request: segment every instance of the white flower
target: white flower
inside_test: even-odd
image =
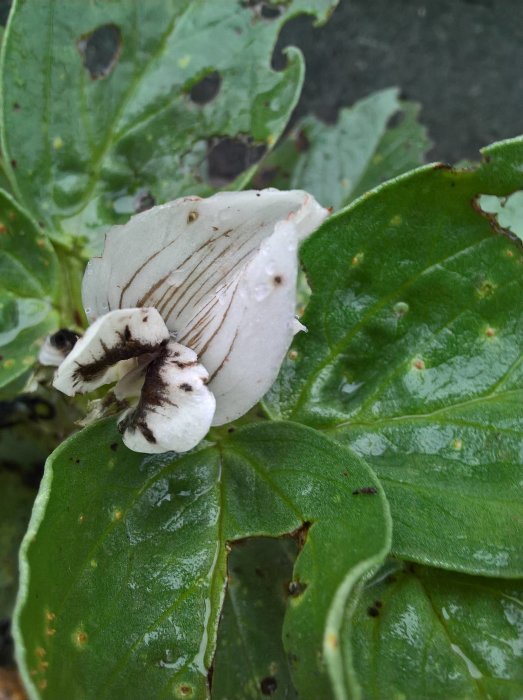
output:
[[[190,450],[205,436],[210,426],[224,424],[241,416],[262,398],[274,381],[295,332],[302,328],[295,318],[298,242],[316,229],[329,213],[304,191],[267,190],[217,194],[209,198],[187,197],[136,215],[126,225],[113,227],[108,233],[102,257],[90,260],[83,281],[83,299],[88,319],[93,322],[56,371],[54,386],[67,394],[83,393],[114,381],[116,398],[139,397],[136,405],[125,413],[119,422],[125,444],[135,451],[151,453]]]

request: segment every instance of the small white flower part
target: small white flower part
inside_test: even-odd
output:
[[[211,423],[216,426],[238,418],[258,402],[273,383],[295,333],[304,329],[295,318],[299,242],[316,229],[329,213],[306,192],[269,190],[217,194],[210,198],[188,197],[147,210],[108,232],[103,255],[90,261],[83,281],[83,301],[92,325],[57,372],[55,386],[65,392],[88,391],[110,381],[120,380],[114,389],[117,399],[139,395],[138,405],[127,412],[120,422],[126,444],[133,450],[148,452],[191,449],[204,437]],[[156,337],[143,328],[138,312],[155,318]]]
[[[193,351],[171,340],[161,352],[159,356],[148,365],[137,408],[128,409],[119,422],[120,429],[123,433],[123,441],[131,450],[148,453],[161,453],[171,450],[183,452],[191,449],[203,439],[209,430],[214,415],[216,403],[215,398],[206,385],[208,373],[197,361],[197,356]]]
[[[79,334],[64,328],[51,335],[47,336],[43,345],[39,353],[38,359],[39,363],[45,366],[51,366],[58,367],[71,351],[79,338]]]

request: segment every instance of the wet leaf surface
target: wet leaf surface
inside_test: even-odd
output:
[[[388,700],[399,696],[407,700],[452,698],[514,700],[523,694],[523,582],[474,577],[417,566],[402,566],[398,563],[385,567],[377,578],[365,587],[351,622],[345,629],[344,642],[352,645],[354,665],[366,700]]]
[[[294,561],[298,553],[298,543],[291,538],[268,539],[264,538],[235,543],[228,558],[228,586],[219,628],[212,683],[212,700],[262,700],[269,695],[275,700],[297,700],[297,695],[293,687],[282,642],[282,627],[288,595],[297,595],[299,590],[295,585],[291,585]]]
[[[23,569],[15,631],[22,673],[35,698],[83,698],[87,687],[93,698],[207,697],[207,673],[214,654],[218,621],[226,584],[226,542],[253,536],[277,536],[302,528],[302,549],[292,576],[297,589],[285,618],[284,639],[286,653],[291,655],[293,679],[304,700],[328,696],[327,666],[333,673],[340,660],[337,642],[346,601],[363,576],[380,563],[389,545],[388,510],[378,484],[366,464],[343,447],[304,427],[286,423],[254,425],[185,455],[144,456],[126,450],[112,422],[107,421],[86,429],[63,444],[49,461],[22,552]],[[373,486],[376,492],[366,497],[352,495],[357,488]]]
[[[310,331],[297,337],[294,347],[267,402],[270,412],[320,428],[367,459],[377,473],[391,503],[394,526],[393,550],[398,556],[445,568],[505,577],[523,575],[523,518],[521,441],[523,436],[521,339],[523,330],[522,245],[476,208],[478,194],[506,195],[522,187],[523,142],[517,139],[492,146],[484,152],[485,162],[477,171],[458,171],[431,165],[388,184],[329,220],[303,247],[303,260],[313,292],[303,321]]]
[[[304,189],[314,195],[324,206],[339,209],[360,195],[387,180],[422,164],[424,156],[430,145],[425,129],[417,121],[419,108],[416,104],[399,101],[398,90],[393,88],[375,93],[352,106],[341,110],[336,125],[326,124],[312,116],[301,119],[292,132],[264,161],[254,179],[254,183],[261,187],[270,185],[283,189]]]
[[[270,67],[271,55],[281,27],[291,17],[305,11],[324,21],[336,0],[295,0],[280,6],[276,17],[267,17],[256,8],[234,0],[196,2],[168,0],[98,3],[27,0],[15,4],[6,33],[3,72],[3,147],[9,178],[18,196],[36,217],[50,224],[54,237],[70,245],[73,236],[87,243],[87,251],[100,250],[103,231],[112,223],[124,221],[136,211],[136,202],[145,190],[158,204],[186,194],[208,194],[217,186],[239,186],[256,157],[275,143],[285,126],[299,95],[303,78],[303,61],[298,49],[288,50],[286,68],[278,73]],[[249,155],[239,160],[235,171],[221,167],[229,161],[225,154],[218,165],[209,157],[221,143],[232,140],[249,145]],[[196,87],[212,76],[218,77],[218,90],[202,101]]]
[[[15,380],[26,375],[35,361],[41,339],[57,322],[57,317],[53,310],[53,304],[56,300],[58,275],[58,267],[56,257],[52,248],[45,236],[22,208],[7,194],[0,191],[0,397],[8,393],[7,387]]]

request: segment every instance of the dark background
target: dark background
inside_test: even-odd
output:
[[[478,160],[478,148],[494,141],[523,134],[523,0],[341,0],[328,24],[314,29],[310,18],[300,17],[290,22],[283,30],[278,46],[297,45],[304,51],[307,66],[304,90],[295,117],[310,112],[329,121],[335,121],[338,107],[349,106],[358,99],[384,87],[398,86],[405,98],[422,103],[421,120],[428,128],[434,147],[429,153],[429,160],[457,161],[464,158]]]

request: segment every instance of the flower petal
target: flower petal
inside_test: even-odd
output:
[[[283,220],[293,220],[299,241],[316,229],[328,213],[310,194],[299,190],[284,192],[273,189],[257,191],[219,193],[209,198],[187,197],[148,210],[131,218],[126,225],[113,227],[107,234],[103,256],[89,261],[83,284],[83,298],[87,317],[91,321],[112,309],[129,307],[152,306],[158,309],[171,332],[186,327],[200,311],[207,309],[234,284],[237,274],[256,254],[262,241],[271,235],[277,222]]]
[[[39,363],[45,366],[53,366],[58,367],[72,350],[79,338],[79,334],[64,328],[51,335],[47,336],[39,353],[38,359]]]
[[[84,336],[80,339],[58,368],[53,382],[53,386],[69,396],[93,390],[105,384],[118,380],[122,375],[122,368],[126,372],[136,364],[132,358],[156,352],[169,340],[170,335],[160,315],[155,309],[147,308],[115,310],[101,317],[89,327]]]
[[[194,347],[210,374],[209,387],[216,397],[217,407],[213,425],[219,425],[233,420],[242,415],[261,399],[275,380],[282,362],[296,331],[295,318],[296,284],[298,261],[296,252],[297,232],[293,221],[282,221],[277,224],[273,235],[263,242],[258,253],[239,275],[216,310],[211,334],[201,334],[197,326],[180,330],[180,341]]]
[[[206,385],[208,374],[204,367],[198,363],[196,354],[191,350],[171,340],[162,350],[161,354],[148,365],[138,406],[127,411],[119,422],[119,427],[123,434],[123,440],[127,447],[134,451],[153,454],[171,451],[183,452],[192,449],[203,439],[209,430],[215,409],[215,398]]]

